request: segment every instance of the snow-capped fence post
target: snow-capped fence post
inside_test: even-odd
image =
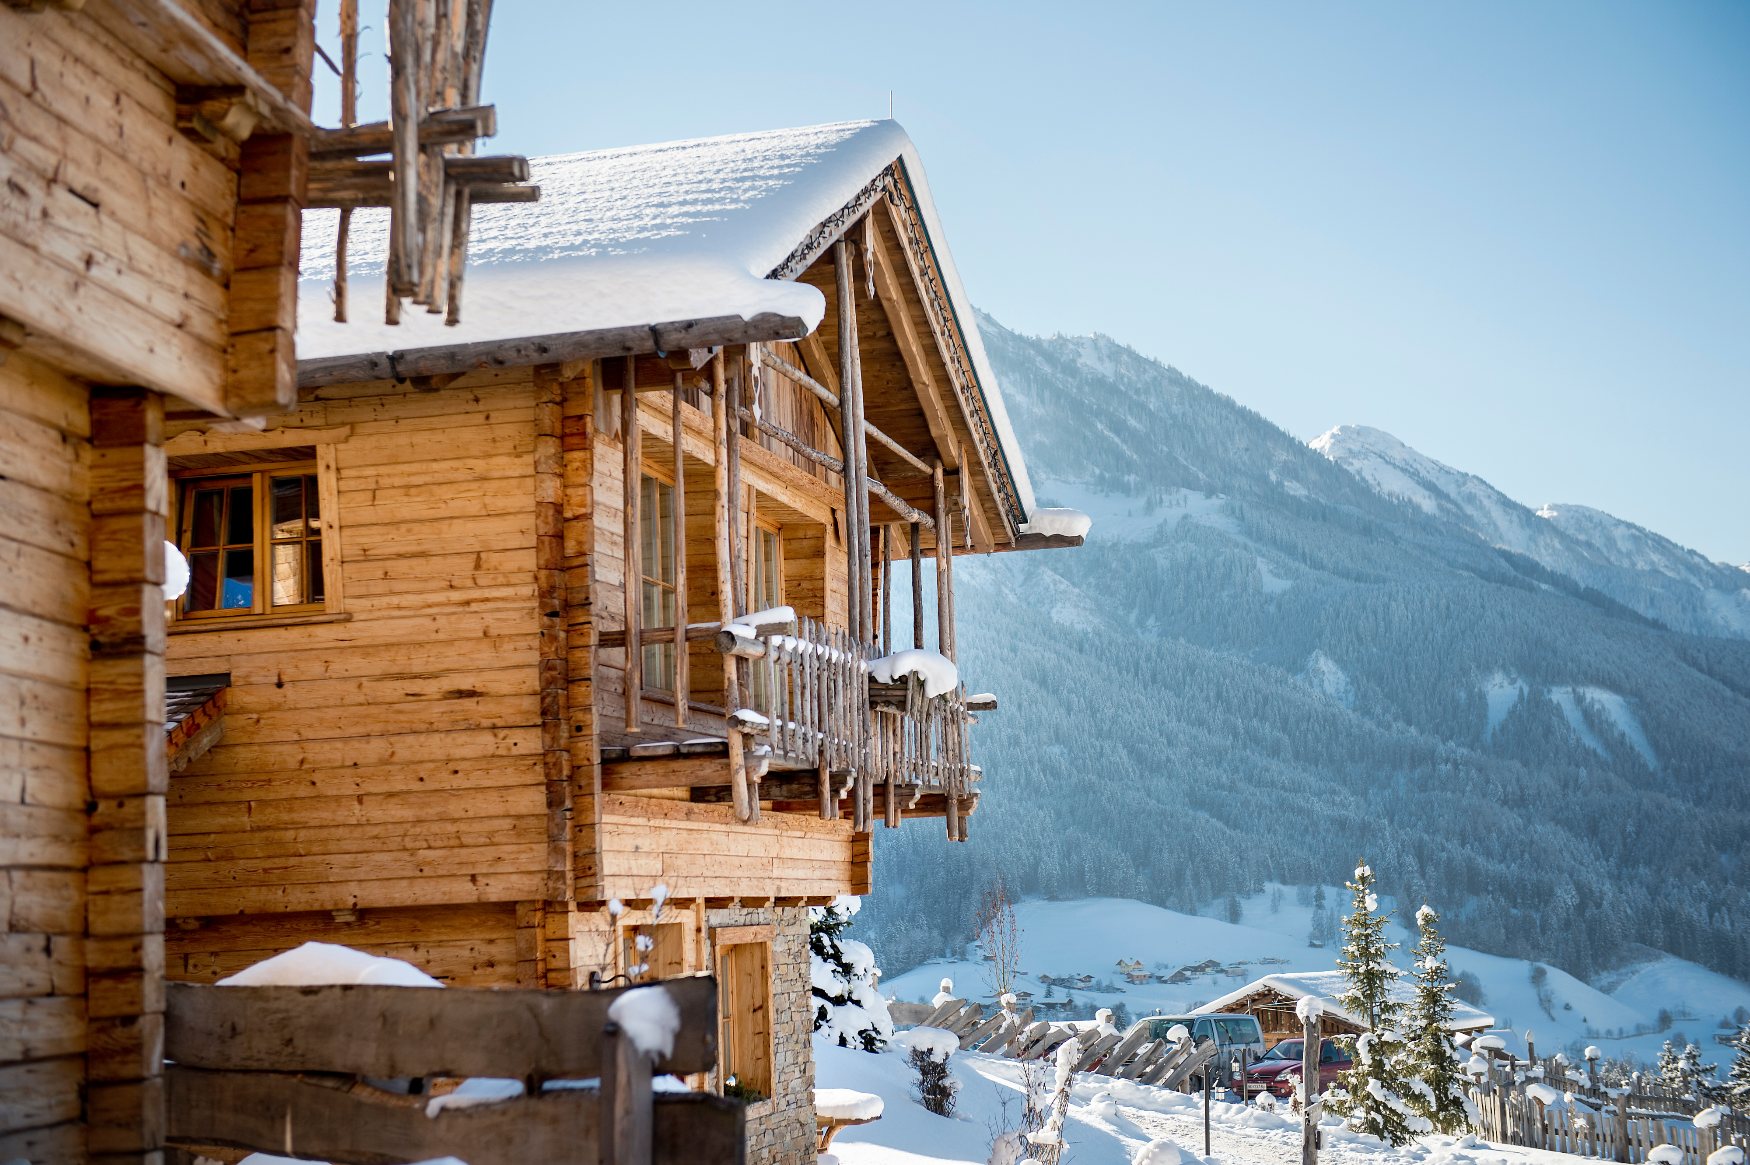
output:
[[[1301,1165],[1316,1165],[1318,1152],[1318,1120],[1321,1107],[1319,1067],[1321,1040],[1321,1020],[1322,1006],[1316,996],[1308,995],[1298,1002],[1296,1010],[1302,1023],[1303,1046],[1301,1071],[1302,1130]]]
[[[651,1165],[653,1132],[652,1085],[649,1060],[617,1022],[610,1021],[603,1029],[601,1082],[602,1112],[599,1159],[602,1165]]]

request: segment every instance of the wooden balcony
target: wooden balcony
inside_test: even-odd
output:
[[[716,631],[712,643],[740,674],[738,707],[720,720],[722,736],[678,729],[658,735],[646,725],[635,740],[623,737],[602,744],[604,792],[634,792],[687,787],[694,802],[721,802],[733,799],[732,734],[736,736],[753,803],[765,802],[775,812],[816,812],[827,821],[848,815],[857,831],[868,831],[877,818],[891,828],[910,817],[943,817],[950,840],[966,840],[968,816],[976,806],[981,770],[971,762],[970,727],[974,721],[963,686],[930,698],[917,676],[882,684],[871,678],[871,663],[881,655],[875,646],[805,616],[785,625],[754,628],[734,624]]]

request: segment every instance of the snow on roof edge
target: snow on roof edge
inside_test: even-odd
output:
[[[1334,975],[1338,972],[1307,972],[1299,974],[1272,974],[1263,976],[1239,988],[1191,1010],[1190,1014],[1197,1015],[1217,1014],[1266,987],[1294,999],[1314,996],[1320,999],[1327,1011],[1358,1027],[1366,1027],[1362,1021],[1340,1005],[1334,997],[1311,990],[1299,980],[1305,974]],[[1454,1030],[1495,1026],[1494,1016],[1455,999]]]

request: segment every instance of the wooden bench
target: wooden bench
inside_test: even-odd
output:
[[[814,1098],[819,1152],[826,1152],[837,1133],[847,1127],[872,1123],[882,1117],[883,1101],[877,1096],[852,1089],[815,1089]]]

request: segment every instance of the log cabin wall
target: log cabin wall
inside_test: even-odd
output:
[[[542,629],[537,570],[537,387],[531,370],[473,376],[437,392],[387,383],[326,389],[260,434],[184,433],[170,442],[172,473],[253,457],[313,454],[323,491],[323,550],[329,557],[327,611],[284,619],[177,620],[168,639],[171,674],[230,676],[222,740],[171,780],[167,894],[172,978],[211,979],[308,938],[334,941],[408,958],[437,976],[459,983],[515,983],[518,963],[516,903],[547,896],[551,860],[541,692]]]
[[[90,422],[86,388],[21,353],[0,364],[0,519],[0,574],[6,578],[0,634],[0,919],[0,1158],[78,1160],[85,1152],[81,1094],[85,1081],[87,981],[84,933],[88,854],[86,806],[91,797],[85,750],[88,742],[86,617],[88,604]]]

